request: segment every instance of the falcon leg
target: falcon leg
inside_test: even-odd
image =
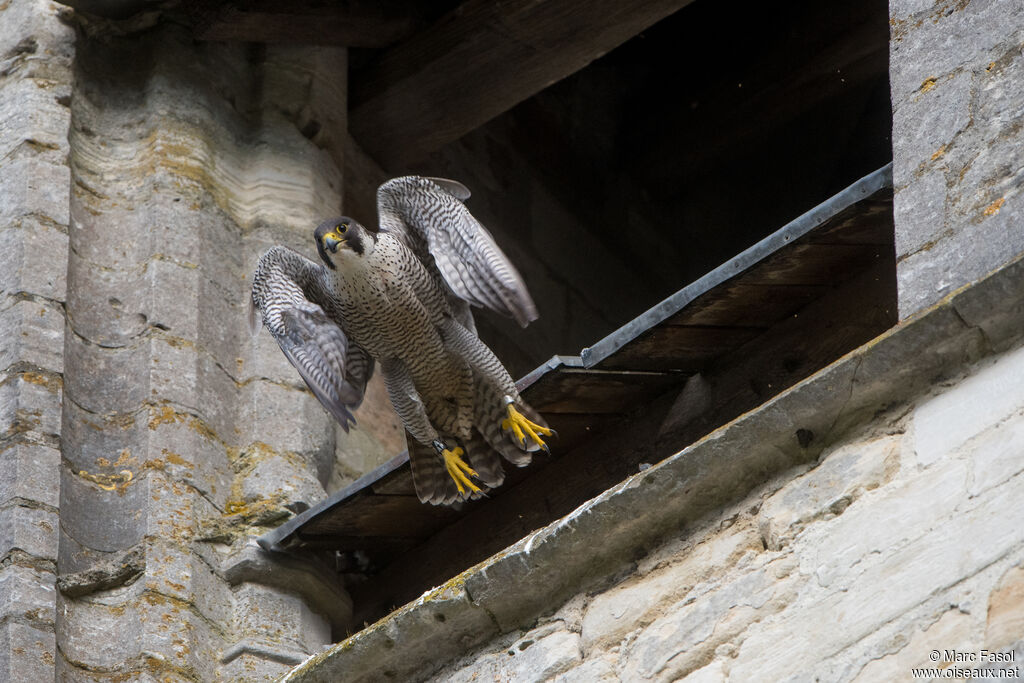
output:
[[[554,430],[537,424],[531,421],[516,409],[513,402],[510,398],[506,398],[507,404],[506,409],[508,417],[501,424],[501,429],[507,432],[511,431],[521,448],[526,449],[532,444],[527,444],[527,436],[539,447],[550,453],[550,447],[542,440],[541,435],[548,436],[556,435]]]
[[[464,453],[463,449],[457,446],[453,449],[448,450],[440,440],[434,440],[432,444],[444,461],[447,472],[453,479],[460,494],[465,494],[466,489],[476,492],[481,492],[480,487],[473,483],[469,476],[477,476],[477,472],[459,457]]]

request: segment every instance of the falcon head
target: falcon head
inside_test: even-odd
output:
[[[361,258],[370,253],[375,245],[375,236],[355,220],[344,216],[340,216],[323,221],[315,230],[314,235],[318,252],[321,258],[329,268],[336,269],[335,258],[344,260]]]

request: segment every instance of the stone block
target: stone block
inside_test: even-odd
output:
[[[248,439],[266,443],[272,449],[279,452],[292,451],[328,464],[333,461],[333,420],[309,391],[264,381],[251,381],[241,388],[238,427]]]
[[[17,374],[0,379],[0,437],[27,432],[34,432],[38,435],[55,435],[60,433],[61,405],[62,391],[59,379],[51,376],[30,372]]]
[[[919,13],[904,25],[897,23],[894,27],[890,50],[890,77],[894,103],[922,89],[929,78],[940,78],[959,69],[986,65],[990,49],[1002,43],[1019,44],[1017,36],[1020,32],[1007,27],[1021,27],[1024,8],[1014,3],[1008,5],[998,0],[983,1],[951,6],[937,3],[925,13]],[[891,17],[900,19],[900,10],[893,8],[890,12]]]
[[[443,671],[429,680],[433,683],[475,683],[479,681],[509,681],[512,680],[503,676],[503,668],[508,658],[507,652],[500,652],[483,654],[474,658],[472,662],[466,666],[457,668],[453,671]]]
[[[854,681],[860,683],[870,683],[883,680],[899,680],[905,678],[913,667],[948,667],[948,663],[936,663],[928,657],[932,650],[958,650],[966,652],[974,651],[977,644],[972,631],[972,620],[970,616],[956,609],[948,609],[937,620],[920,628],[905,636],[905,644],[898,651],[868,662],[858,673]]]
[[[883,556],[932,530],[937,520],[948,518],[965,495],[967,468],[963,462],[951,462],[906,482],[864,495],[863,504],[848,508],[838,517],[807,528],[801,538],[799,554],[802,572],[815,577],[818,584],[836,589],[844,588],[857,578],[848,569],[869,556]]]
[[[984,492],[1002,483],[1024,471],[1024,416],[1018,413],[972,439],[961,451],[971,460],[972,469],[967,488],[968,494],[972,496],[984,495]]]
[[[1004,573],[995,589],[988,598],[987,616],[983,643],[990,649],[997,650],[1010,646],[1024,638],[1024,566],[1018,565],[1011,568]]]
[[[0,621],[19,621],[42,630],[52,629],[54,625],[55,611],[55,578],[52,573],[12,564],[0,569]]]
[[[827,582],[820,571],[813,574],[818,581],[807,581],[796,604],[769,624],[761,623],[749,628],[729,675],[743,681],[753,677],[776,681],[795,671],[815,672],[830,658],[904,614],[986,568],[1024,542],[1024,509],[1014,503],[1024,492],[1024,481],[1019,476],[979,497],[969,498],[936,478],[934,468],[919,475],[907,486],[887,486],[885,499],[862,505],[863,513],[852,510],[809,531],[820,531],[800,539],[801,551],[836,564]],[[892,517],[895,499],[902,499],[903,515]],[[778,632],[787,633],[789,647],[778,648]],[[800,570],[806,576],[812,575],[813,564]],[[950,471],[954,480],[963,474]],[[933,504],[933,499],[943,499],[942,505]],[[867,544],[862,537],[874,537]],[[904,525],[898,532],[890,528]]]
[[[98,138],[90,138],[72,130],[72,163],[74,174],[70,203],[65,198],[65,205],[70,204],[70,212],[74,219],[70,235],[70,243],[74,255],[69,264],[69,275],[73,277],[76,269],[86,264],[102,264],[111,279],[138,278],[143,276],[146,263],[156,250],[150,240],[139,238],[150,235],[150,226],[140,226],[141,214],[136,214],[128,203],[148,201],[148,197],[119,198],[107,194],[117,192],[120,171],[111,169],[112,177],[94,175],[96,169],[84,167],[86,163],[93,163],[91,144],[96,146]],[[119,146],[111,139],[103,140],[112,148]],[[138,184],[138,179],[126,179],[129,185]],[[123,158],[104,163],[124,163]],[[131,148],[128,154],[137,154],[137,149]]]
[[[246,651],[220,665],[218,669],[218,680],[227,681],[234,683],[256,683],[260,682],[271,683],[281,680],[295,664],[290,660],[282,662],[264,657],[262,651],[250,652]]]
[[[920,465],[928,466],[948,457],[970,439],[1024,408],[1024,384],[1016,380],[1024,371],[1024,347],[1003,355],[993,363],[960,382],[956,386],[921,404],[915,409],[913,422],[914,446]]]
[[[610,647],[620,642],[630,632],[647,625],[661,616],[700,584],[712,585],[722,573],[734,566],[747,551],[761,549],[761,541],[754,528],[746,527],[732,527],[723,533],[711,535],[694,547],[688,549],[679,561],[655,569],[647,574],[636,576],[611,589],[595,595],[585,607],[582,630],[583,646],[588,653],[597,648]]]
[[[199,351],[194,343],[177,338],[161,335],[150,338],[147,343],[147,349],[151,355],[149,359],[151,390],[148,400],[165,402],[175,405],[189,407],[189,412],[194,413],[207,423],[211,416],[198,405],[200,386],[204,378],[199,377]],[[226,405],[223,410],[230,409]]]
[[[144,309],[150,321],[160,325],[172,337],[194,345],[199,339],[200,316],[202,308],[201,282],[205,277],[196,264],[188,262],[173,262],[158,258],[152,258],[146,264],[146,273],[144,287],[145,304]],[[211,323],[223,326],[227,320],[218,316]]]
[[[164,667],[188,671],[198,680],[216,680],[216,661],[224,645],[217,630],[195,612],[191,604],[172,599],[155,592],[131,590],[126,594],[113,596],[103,602],[88,600],[61,600],[57,628],[62,653],[68,660],[92,669],[104,669],[119,673],[129,673],[142,661],[147,661],[158,670]],[[104,643],[104,647],[95,647],[98,642]]]
[[[34,557],[52,561],[57,559],[57,541],[58,517],[53,511],[14,505],[0,509],[0,558],[5,557],[14,550],[20,550]]]
[[[48,629],[40,629],[16,622],[0,623],[0,679],[13,683],[36,683],[53,679],[56,651],[56,645],[53,631]]]
[[[69,221],[67,194],[70,181],[70,171],[66,165],[54,164],[40,157],[21,157],[12,159],[3,165],[3,171],[0,175],[0,198],[0,225],[6,226],[19,218],[30,216],[40,217],[53,224],[67,226]]]
[[[138,342],[149,328],[147,314],[147,295],[145,265],[123,270],[89,262],[73,256],[68,266],[70,287],[67,298],[67,307],[72,325],[76,333],[92,343],[106,347],[126,347]]]
[[[245,582],[234,588],[235,608],[235,625],[233,630],[235,642],[244,641],[255,643],[272,650],[280,650],[283,654],[276,659],[302,657],[318,651],[331,642],[331,630],[328,621],[322,616],[314,612],[301,598],[261,584]]]
[[[130,413],[139,409],[151,395],[148,343],[142,339],[130,346],[114,348],[101,347],[71,333],[65,345],[65,362],[67,370],[64,379],[65,390],[70,398],[82,408],[99,415],[110,413]]]
[[[146,493],[144,513],[146,535],[152,538],[159,538],[163,542],[176,545],[181,548],[188,548],[195,536],[200,521],[218,515],[219,511],[210,501],[193,489],[183,483],[169,479],[164,472],[153,470],[139,480],[139,486],[145,489]]]
[[[27,363],[60,374],[63,370],[63,343],[65,328],[63,313],[58,307],[48,302],[14,301],[8,299],[0,305],[12,304],[0,310],[0,372],[17,363]]]
[[[762,570],[746,573],[715,587],[700,595],[693,595],[666,609],[664,615],[641,631],[626,652],[622,664],[625,675],[651,679],[669,668],[672,672],[693,670],[700,661],[701,653],[694,651],[713,635],[720,621],[724,621],[732,609],[752,608],[747,621],[752,622],[763,616],[755,612],[770,600],[777,588],[772,577]]]
[[[17,500],[31,501],[56,508],[58,504],[60,484],[59,468],[61,460],[60,450],[46,446],[28,443],[14,443],[0,452],[0,507]]]
[[[478,656],[467,666],[457,668],[453,671],[442,671],[429,680],[438,682],[467,683],[478,681],[524,681],[603,680],[598,678],[587,679],[563,677],[563,676],[587,665],[579,666],[583,660],[579,635],[565,629],[561,622],[552,622],[534,629],[503,649]],[[599,670],[596,666],[587,669]]]
[[[905,185],[898,185],[894,197],[894,214],[896,254],[899,261],[916,252],[933,248],[934,244],[946,235],[948,230],[946,216],[948,200],[948,190],[945,175],[937,169],[908,177]]]
[[[567,671],[582,662],[582,654],[580,636],[570,631],[557,630],[542,636],[536,636],[531,632],[511,646],[507,652],[508,657],[503,668],[503,674],[513,681],[545,681]]]
[[[900,316],[905,317],[932,304],[950,292],[989,273],[1024,251],[1024,234],[1016,228],[1024,216],[1024,201],[1017,196],[1024,179],[1020,170],[1021,132],[1016,124],[1022,111],[1019,84],[1024,65],[1018,47],[1024,37],[1020,28],[1024,7],[989,1],[952,6],[940,3],[926,10],[912,3],[913,14],[894,20],[890,62],[894,110],[894,175],[896,186],[896,219]]]
[[[5,133],[0,141],[0,167],[14,159],[35,157],[55,165],[65,165],[68,150],[67,131],[69,120],[68,110],[59,103],[50,88],[39,87],[39,83],[27,78],[0,82],[3,95],[0,105],[0,129]]]
[[[588,658],[580,664],[554,677],[554,683],[617,683],[621,680],[615,670],[615,660],[613,656],[602,658],[594,656]]]
[[[241,392],[241,388],[219,363],[204,350],[200,350],[197,354],[195,360],[198,385],[189,405],[195,406],[197,413],[226,443],[243,443],[244,437],[238,428],[238,406],[234,398]]]
[[[977,285],[959,292],[951,302],[958,316],[970,327],[979,329],[984,333],[986,341],[993,352],[1002,353],[1017,346],[1024,332],[1018,322],[1024,318],[1024,274],[1024,258],[1019,258],[1004,267],[1000,276],[987,279]]]
[[[17,218],[9,227],[0,228],[0,290],[9,294],[26,293],[54,300],[64,300],[66,288],[67,236],[63,231],[32,217]]]
[[[128,550],[141,541],[146,531],[145,511],[148,506],[149,496],[148,478],[140,475],[137,465],[125,463],[96,471],[72,472],[62,468],[61,485],[61,530],[78,544],[97,553],[109,553]],[[81,566],[67,553],[61,552],[61,573],[83,570],[88,566]],[[131,478],[123,472],[131,472]]]
[[[805,526],[813,521],[843,513],[847,507],[865,491],[876,489],[891,479],[899,467],[899,450],[902,438],[898,436],[888,436],[865,442],[854,442],[823,453],[818,467],[792,481],[765,501],[759,513],[759,528],[769,550],[778,550],[790,541]]]
[[[187,549],[159,538],[147,543],[145,549],[145,574],[143,580],[146,590],[154,591],[163,596],[191,605],[206,620],[224,630],[229,629],[233,616],[234,600],[229,586],[201,557]]]
[[[240,483],[242,500],[248,502],[260,500],[274,500],[283,503],[303,502],[311,506],[323,499],[326,494],[323,486],[317,477],[316,467],[311,467],[309,462],[293,454],[288,455],[259,449],[249,449],[243,453],[243,457],[252,458],[253,466],[246,471]]]
[[[143,405],[131,412],[97,414],[82,408],[73,400],[67,400],[63,408],[61,435],[65,446],[63,455],[75,471],[84,470],[92,472],[125,458],[139,458],[144,451],[149,412]]]
[[[177,411],[170,406],[164,405],[152,408],[142,417],[143,427],[147,434],[144,466],[165,472],[168,477],[193,488],[222,509],[230,496],[233,477],[232,464],[226,447],[204,422],[189,414]]]
[[[894,166],[894,186],[901,189],[910,183],[922,168],[939,158],[961,133],[972,124],[973,73],[967,71],[961,71],[947,76],[943,74],[933,87],[918,95],[898,100],[895,105],[893,128],[893,139],[900,148],[900,163]],[[897,254],[907,253],[897,244]]]
[[[728,679],[724,663],[720,660],[716,659],[709,664],[685,676],[680,683],[725,683]]]

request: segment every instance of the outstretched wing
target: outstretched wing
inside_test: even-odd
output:
[[[469,198],[469,192],[462,184],[449,180],[407,176],[393,179],[380,186],[377,196],[381,231],[398,235],[426,263],[431,257],[444,280],[457,296],[472,304],[486,307],[515,319],[523,327],[537,318],[536,307],[520,275],[486,230],[470,213],[460,199]]]
[[[250,315],[252,323],[258,310],[264,324],[278,343],[285,355],[321,403],[346,431],[356,421],[351,413],[362,401],[365,388],[373,369],[373,360],[358,346],[350,343],[343,330],[325,312],[324,307],[331,308],[323,288],[319,283],[320,267],[292,250],[280,246],[269,249],[260,259],[253,280]]]

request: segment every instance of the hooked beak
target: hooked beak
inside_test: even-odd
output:
[[[344,239],[338,236],[335,232],[327,233],[323,238],[323,242],[326,248],[330,250],[331,253],[336,253],[339,245],[344,244]]]

